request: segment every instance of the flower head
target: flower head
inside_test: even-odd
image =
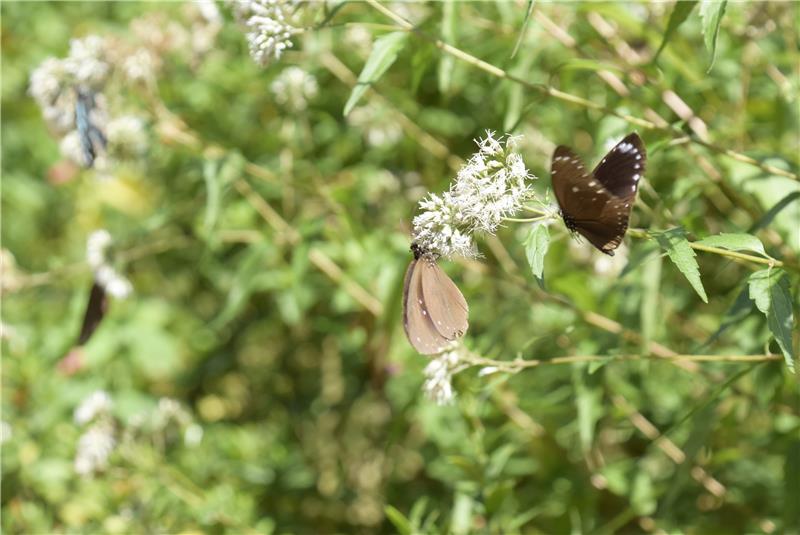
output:
[[[108,464],[108,459],[116,443],[113,425],[109,420],[95,424],[80,437],[74,461],[74,468],[77,473],[83,476],[89,476],[98,471],[104,470]]]
[[[76,423],[83,425],[93,420],[98,416],[110,413],[113,403],[108,393],[102,390],[99,390],[94,392],[82,401],[80,405],[74,410],[74,419]]]
[[[479,149],[458,172],[456,179],[448,191],[440,195],[432,194],[418,203],[423,212],[414,218],[413,240],[424,250],[442,256],[475,256],[475,248],[472,237],[475,232],[494,234],[504,218],[517,212],[529,195],[528,180],[534,178],[527,169],[520,155],[514,150],[518,139],[513,137],[496,138],[493,132],[487,130],[485,138],[477,141]]]
[[[308,104],[308,100],[313,99],[318,93],[319,86],[315,77],[299,67],[295,66],[291,66],[282,71],[278,77],[273,81],[270,87],[275,97],[275,101],[279,104],[287,107],[292,111],[301,111],[306,109]]]
[[[424,374],[426,378],[423,387],[423,391],[428,398],[440,405],[447,405],[453,402],[455,395],[453,390],[451,381],[453,374],[457,372],[461,361],[459,354],[457,350],[451,350],[443,353],[431,360],[424,370]]]
[[[228,0],[232,5],[235,18],[246,28],[246,36],[251,56],[256,63],[263,67],[280,58],[284,50],[293,46],[291,38],[296,29],[289,21],[291,17],[291,10],[296,3],[292,0]]]

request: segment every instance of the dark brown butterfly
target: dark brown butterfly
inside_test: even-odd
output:
[[[451,342],[464,335],[468,327],[468,306],[462,294],[453,282],[437,264],[435,255],[420,248],[415,244],[411,244],[414,258],[409,265],[405,276],[403,300],[403,324],[409,342],[420,354],[431,355],[444,351]]]
[[[83,321],[79,335],[77,345],[80,346],[84,345],[89,339],[99,325],[106,312],[108,304],[108,300],[104,288],[95,281],[92,286]]]
[[[638,183],[645,173],[646,155],[644,144],[636,133],[632,133],[619,142],[601,161],[590,175],[581,161],[567,146],[557,146],[553,156],[551,170],[553,189],[566,225],[570,231],[579,233],[602,252],[612,256],[620,244],[628,226],[631,209],[638,189]]]

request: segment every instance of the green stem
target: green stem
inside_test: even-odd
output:
[[[695,250],[701,251],[727,257],[774,267],[783,267],[797,271],[796,267],[792,265],[788,265],[781,261],[771,258],[765,258],[702,244],[694,242],[689,242],[690,247]],[[628,233],[631,237],[646,239],[653,239],[651,233],[643,229],[628,229]]]
[[[425,39],[444,52],[501,79],[508,79],[525,87],[563,101],[572,103],[588,109],[594,109],[620,118],[631,124],[650,130],[659,130],[669,134],[676,139],[686,138],[687,133],[672,125],[661,126],[651,121],[633,116],[607,107],[605,105],[540,84],[536,84],[511,74],[464,51],[426,34],[376,0],[366,0],[366,2],[392,20],[403,29],[415,33]],[[745,155],[700,139],[693,134],[689,136],[691,142],[702,146],[714,152],[725,155],[736,160],[759,168],[768,173],[800,181],[798,174],[761,162]]]

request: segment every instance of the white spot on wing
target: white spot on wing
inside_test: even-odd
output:
[[[572,192],[578,192],[579,190],[580,189],[576,186],[573,186],[572,188]]]

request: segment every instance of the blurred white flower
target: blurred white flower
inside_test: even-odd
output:
[[[475,232],[494,234],[504,218],[514,214],[530,196],[528,180],[535,178],[527,169],[521,157],[516,151],[517,137],[495,138],[493,132],[487,130],[485,139],[477,141],[479,149],[460,170],[450,190],[440,195],[432,194],[418,203],[423,212],[414,218],[413,240],[424,250],[442,256],[474,256],[476,252],[472,237]]]
[[[444,353],[431,360],[424,370],[424,374],[426,379],[423,385],[423,391],[428,398],[439,405],[447,405],[453,402],[455,395],[451,382],[452,376],[457,370],[461,362],[460,356],[456,350],[452,350]]]
[[[107,420],[96,424],[91,427],[80,437],[74,461],[74,468],[77,473],[83,476],[89,476],[98,471],[104,470],[107,466],[109,457],[115,445],[115,441],[113,424]]]
[[[278,104],[285,106],[292,111],[301,111],[306,109],[309,101],[317,95],[319,87],[316,78],[301,68],[296,66],[292,66],[283,70],[277,78],[272,83],[270,87]]]
[[[184,409],[178,401],[171,398],[166,398],[162,397],[159,400],[156,410],[154,411],[152,423],[155,429],[163,429],[173,422],[177,423],[181,427],[185,427],[191,423],[191,417],[188,412]]]
[[[147,48],[140,48],[123,59],[121,67],[123,73],[128,80],[137,83],[147,83],[155,79],[155,74],[157,65],[152,53]]]
[[[478,376],[481,377],[496,373],[499,369],[498,367],[494,366],[485,366],[487,367],[483,367],[478,373]]]
[[[112,266],[107,256],[107,252],[112,243],[112,239],[110,233],[106,230],[103,229],[92,232],[87,240],[86,259],[94,273],[95,282],[104,288],[107,293],[117,298],[126,298],[131,294],[133,289],[131,283]]]
[[[84,151],[80,135],[77,130],[73,130],[64,135],[64,136],[59,143],[59,150],[61,155],[78,165],[83,166],[85,163]]]
[[[203,429],[200,425],[196,424],[192,424],[187,426],[184,432],[184,444],[190,447],[198,445],[201,441],[204,433]]]
[[[73,84],[98,90],[106,82],[112,68],[106,58],[107,43],[105,39],[96,35],[90,35],[80,39],[71,39],[70,44],[70,52],[65,61],[67,70],[73,78]]]
[[[121,158],[138,156],[144,153],[148,147],[148,140],[144,122],[141,118],[129,115],[117,117],[108,122],[106,129],[107,133],[108,147],[108,151],[116,157]]]
[[[232,6],[234,16],[246,29],[246,36],[251,56],[256,63],[263,67],[280,58],[284,50],[293,46],[291,38],[296,29],[289,21],[296,2],[292,0],[228,0],[228,4]]]
[[[108,393],[102,390],[97,390],[84,399],[74,412],[74,419],[76,423],[83,425],[93,420],[98,416],[105,415],[111,412],[113,403]]]
[[[403,133],[402,129],[391,112],[387,107],[371,102],[365,105],[355,108],[348,114],[347,119],[350,124],[363,130],[363,134],[366,141],[370,146],[377,147],[386,147],[394,145],[402,139]]]

